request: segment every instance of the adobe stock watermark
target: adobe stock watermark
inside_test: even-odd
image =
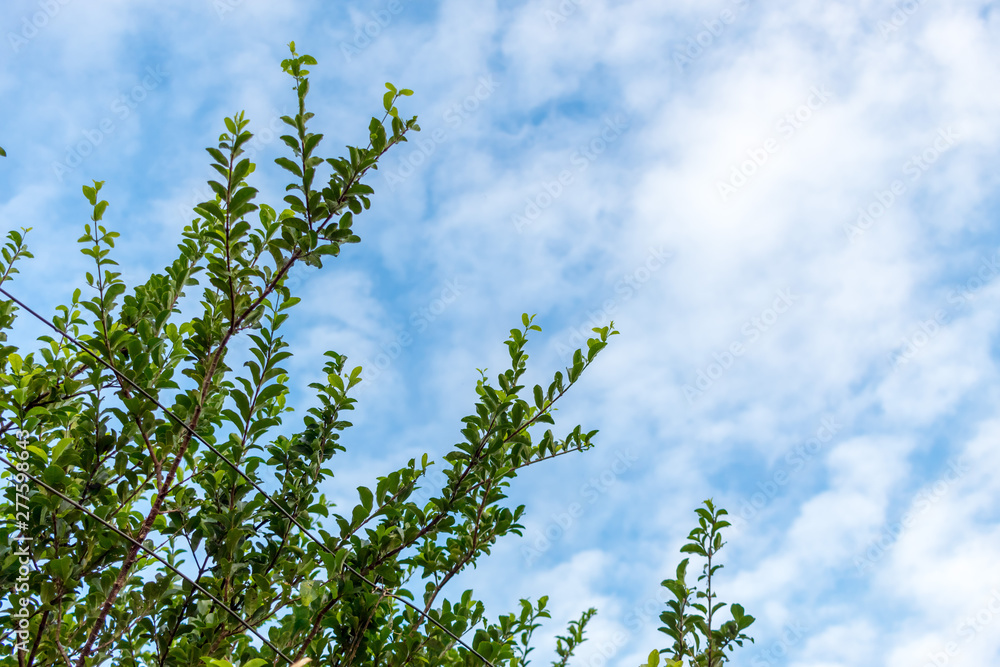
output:
[[[341,41],[339,45],[340,50],[344,57],[346,62],[350,63],[354,58],[376,41],[383,31],[391,25],[395,17],[402,13],[404,6],[401,0],[389,0],[382,9],[372,10],[369,14],[369,18],[355,28],[354,36],[350,43]]]
[[[400,162],[399,166],[394,170],[383,167],[383,174],[390,191],[395,191],[397,187],[416,172],[440,146],[450,139],[449,132],[443,128],[435,128],[428,137],[417,133],[416,139],[410,138],[407,143],[415,144],[416,150],[411,150]],[[500,85],[492,73],[480,77],[474,90],[460,101],[450,106],[442,115],[444,122],[453,130],[458,128],[480,109],[483,103],[491,97]]]
[[[612,487],[617,484],[621,475],[630,470],[638,458],[630,449],[618,452],[612,464],[597,476],[591,478],[581,486],[577,494],[578,498],[566,506],[563,511],[552,514],[543,529],[530,538],[530,543],[521,547],[521,553],[526,565],[530,566],[564,536],[567,532],[585,512],[588,507],[592,506]]]
[[[907,364],[938,334],[947,323],[949,315],[945,309],[939,309],[932,317],[923,321],[907,335],[903,337],[898,348],[889,354],[888,361],[892,371],[898,370],[900,366]]]
[[[660,623],[659,615],[667,610],[667,604],[674,598],[666,587],[659,586],[653,595],[644,599],[626,612],[623,618],[625,629],[619,629],[614,631],[609,638],[602,640],[593,640],[593,645],[589,640],[585,646],[590,650],[591,654],[586,662],[574,662],[584,667],[606,667],[612,664],[611,660],[624,648],[633,644],[637,634],[651,622],[656,624]]]
[[[360,387],[370,386],[388,368],[398,359],[404,350],[414,343],[414,336],[424,332],[461,296],[465,288],[460,277],[454,277],[433,290],[433,296],[427,304],[414,310],[410,315],[407,327],[397,332],[393,338],[380,344],[377,352],[370,359],[363,359],[361,364],[363,371],[361,376],[363,381]]]
[[[281,121],[281,117],[285,115],[292,115],[292,111],[286,110],[283,114],[272,108],[270,118],[267,124],[259,129],[252,124],[249,128],[253,133],[253,137],[245,144],[244,153],[239,157],[248,159],[252,162],[265,147],[273,143],[283,134],[287,134],[288,126]],[[191,221],[193,208],[206,201],[214,201],[217,195],[208,185],[206,181],[202,181],[199,185],[193,188],[185,201],[176,205],[177,217],[185,222]],[[285,283],[286,287],[294,287],[302,281],[302,266],[291,272]]]
[[[723,35],[727,28],[735,22],[741,12],[749,7],[750,0],[732,0],[732,6],[722,10],[716,18],[702,22],[703,29],[692,35],[688,35],[685,46],[675,47],[673,58],[676,65],[682,70],[699,58]]]
[[[739,532],[762,511],[795,476],[809,465],[837,435],[844,427],[834,417],[826,416],[820,419],[820,426],[814,431],[813,435],[786,452],[783,458],[783,465],[775,470],[768,479],[757,483],[757,490],[739,504],[739,520],[733,519],[733,528]]]
[[[28,534],[33,527],[29,504],[32,487],[26,473],[30,470],[28,446],[31,438],[26,431],[16,430],[14,442],[15,446],[10,448],[10,459],[15,462],[16,471],[12,471],[9,478],[12,482],[14,501],[12,514],[15,520],[8,522],[14,525],[16,533],[11,536],[12,549],[10,555],[11,562],[17,564],[16,577],[10,591],[9,602],[12,606],[10,617],[14,639],[13,650],[22,659],[30,649],[31,641],[30,619],[33,607],[37,605],[36,592],[30,585],[31,574],[35,571],[32,543],[34,539]],[[17,358],[17,366],[20,367],[20,356],[10,355]]]
[[[604,300],[599,309],[587,311],[587,321],[577,326],[571,327],[568,339],[554,341],[555,352],[564,359],[571,358],[576,349],[585,348],[587,340],[593,337],[593,329],[608,325],[614,313],[625,303],[632,299],[651,279],[654,274],[666,265],[668,260],[674,256],[661,245],[660,247],[651,247],[644,262],[631,271],[625,274],[614,285],[615,297]]]
[[[823,107],[833,94],[823,85],[810,88],[809,94],[803,103],[782,117],[775,125],[780,138],[770,137],[763,142],[761,146],[746,150],[747,158],[732,169],[728,181],[717,181],[717,189],[723,202],[725,202],[751,179],[769,160],[780,149],[781,139],[788,140],[811,119],[814,113]]]
[[[751,660],[750,667],[774,667],[778,665],[787,665],[792,648],[801,643],[806,634],[807,629],[797,621],[793,621],[790,625],[786,625],[778,638],[769,644],[767,648],[761,648]]]
[[[888,356],[888,362],[893,372],[914,359],[945,327],[954,313],[976,298],[976,294],[1000,273],[1000,252],[994,252],[992,257],[983,258],[976,272],[957,288],[950,291],[947,297],[948,307],[937,310],[932,317],[922,321],[900,340],[900,344]]]
[[[858,208],[858,215],[854,224],[844,224],[843,230],[848,241],[853,245],[881,218],[907,190],[907,181],[902,179],[895,179],[884,189],[876,190],[871,201],[865,206]],[[940,157],[957,143],[960,138],[957,132],[950,126],[938,129],[936,137],[932,144],[919,153],[910,157],[902,166],[902,172],[910,183],[915,183]]]
[[[919,515],[925,512],[947,495],[952,485],[967,473],[969,469],[968,464],[960,460],[954,460],[948,463],[947,472],[931,486],[920,491],[914,498],[908,511],[897,521],[883,527],[876,538],[858,555],[853,559],[858,575],[864,575],[880,561],[905,532],[915,524]]]
[[[577,175],[582,173],[607,150],[609,146],[617,141],[629,127],[629,118],[619,112],[612,117],[605,117],[602,129],[585,144],[577,148],[570,156],[569,163],[572,168],[563,169],[550,180],[543,180],[540,185],[541,192],[525,200],[525,204],[521,212],[511,215],[511,222],[517,232],[521,233],[527,227],[538,220],[544,210],[549,209],[575,181]]]
[[[950,664],[952,660],[961,654],[963,647],[971,643],[979,634],[993,626],[1000,617],[1000,590],[995,588],[990,591],[990,597],[982,607],[973,614],[961,620],[957,624],[955,631],[957,639],[946,643],[942,650],[929,653],[927,662],[923,663],[920,667],[945,667]]]
[[[245,0],[213,0],[213,6],[220,21],[225,20],[226,15],[236,10],[240,5],[244,4]]]
[[[732,341],[723,351],[713,353],[713,360],[704,368],[697,371],[694,382],[683,385],[682,390],[690,406],[718,381],[751,346],[779,320],[780,316],[788,312],[800,298],[789,289],[778,290],[771,305],[763,309],[759,314],[747,320],[740,329],[743,338]]]
[[[7,32],[7,38],[12,51],[16,54],[49,25],[52,20],[61,12],[62,8],[69,4],[73,0],[40,0],[37,4],[38,10],[30,15],[23,16],[17,28],[17,32],[12,30]]]
[[[159,67],[146,67],[146,75],[131,89],[115,98],[109,106],[111,115],[105,117],[94,128],[82,130],[83,138],[67,148],[63,159],[52,164],[53,171],[59,182],[63,182],[66,175],[71,173],[83,163],[85,159],[96,151],[98,147],[114,134],[122,122],[128,119],[135,110],[148,98],[149,94],[160,86],[168,74]]]
[[[545,9],[544,15],[549,27],[554,29],[569,19],[569,17],[576,13],[582,4],[582,0],[560,0],[555,9]]]
[[[877,26],[881,36],[885,38],[902,28],[919,9],[925,0],[905,0],[904,2],[892,4],[893,10],[887,21],[883,19],[878,21]]]
[[[957,288],[949,292],[947,299],[953,310],[958,310],[962,308],[968,303],[976,298],[978,292],[992,281],[1000,272],[1000,250],[993,252],[991,257],[982,258],[976,271],[963,283]]]

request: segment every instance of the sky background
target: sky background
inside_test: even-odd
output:
[[[302,269],[293,280],[303,299],[287,328],[294,404],[305,408],[325,350],[335,349],[366,368],[359,403],[328,494],[347,505],[358,486],[426,451],[438,459],[459,439],[460,418],[472,409],[477,368],[506,369],[504,337],[526,311],[544,328],[529,343],[530,384],[550,379],[592,327],[614,322],[621,332],[560,406],[557,431],[600,429],[597,449],[524,472],[511,487],[511,502],[527,504],[524,539],[512,536],[451,589],[475,588],[493,617],[517,608],[517,599],[549,594],[553,618],[537,635],[536,665],[551,659],[555,635],[589,605],[599,608],[575,665],[634,665],[667,639],[658,632],[662,579],[672,575],[697,505],[710,496],[734,516],[718,584],[723,602],[741,602],[758,620],[733,665],[799,667],[989,665],[1000,661],[1000,377],[1000,234],[997,227],[1000,135],[1000,2],[802,1],[771,6],[747,0],[533,0],[526,2],[380,0],[352,2],[6,0],[0,8],[0,146],[0,217],[4,230],[28,226],[35,259],[24,264],[11,289],[46,314],[68,299],[90,266],[75,244],[90,213],[80,185],[104,179],[105,224],[121,233],[116,258],[130,285],[169,261],[193,205],[208,198],[209,157],[226,116],[244,109],[252,122],[258,201],[279,205],[285,180],[272,158],[283,154],[278,117],[293,110],[294,91],[279,65],[290,41],[315,58],[309,102],[328,154],[367,141],[368,118],[379,113],[386,80],[416,92],[398,105],[424,128],[372,173],[373,207],[354,225],[364,240],[320,271]],[[22,312],[14,338],[28,345],[42,330]]]

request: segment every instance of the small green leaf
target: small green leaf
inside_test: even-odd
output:
[[[53,448],[51,458],[52,462],[58,462],[62,454],[69,445],[73,442],[73,438],[62,438]]]
[[[296,164],[286,157],[280,157],[275,159],[275,163],[297,176],[301,178],[302,174],[300,167]]]
[[[225,167],[228,166],[228,161],[222,152],[217,148],[209,147],[205,149],[215,160],[218,164]]]
[[[357,489],[359,493],[361,500],[362,504],[368,512],[370,511],[373,505],[373,495],[371,490],[363,486],[359,486]]]
[[[308,606],[317,596],[317,590],[319,587],[318,582],[314,580],[304,580],[299,587],[299,591],[303,604]]]

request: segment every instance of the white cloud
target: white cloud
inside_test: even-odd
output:
[[[477,366],[495,374],[508,363],[502,340],[523,311],[536,312],[545,331],[529,345],[534,378],[546,378],[566,360],[563,348],[608,318],[623,331],[564,403],[557,433],[578,423],[600,429],[600,449],[514,483],[518,501],[529,503],[529,528],[542,528],[617,451],[634,447],[642,461],[547,552],[542,569],[524,573],[516,539],[465,578],[501,612],[527,592],[550,593],[557,612],[533,658],[544,663],[559,627],[590,603],[601,607],[582,665],[624,629],[629,634],[606,664],[634,664],[659,642],[652,623],[630,631],[628,617],[671,572],[695,505],[709,496],[740,499],[787,464],[786,454],[814,434],[822,418],[833,415],[844,427],[732,540],[725,595],[759,617],[752,655],[776,665],[819,665],[919,664],[951,641],[964,642],[950,664],[989,664],[997,649],[989,624],[966,644],[956,624],[986,607],[998,548],[995,425],[996,284],[969,283],[995,252],[997,118],[998,13],[984,2],[922,3],[911,16],[895,17],[891,2],[801,3],[781,9],[745,2],[630,2],[407,3],[349,60],[342,50],[382,5],[354,5],[321,13],[313,3],[226,2],[231,11],[189,13],[124,3],[69,4],[0,72],[0,89],[13,112],[0,122],[9,185],[0,188],[0,214],[13,227],[35,225],[46,234],[23,278],[38,300],[69,290],[79,265],[61,260],[83,220],[78,183],[104,177],[114,198],[107,223],[138,240],[121,240],[129,272],[167,251],[206,173],[203,146],[216,138],[223,116],[245,108],[261,130],[294,99],[278,64],[290,39],[317,58],[310,100],[328,151],[363,140],[387,79],[416,90],[399,108],[419,115],[424,131],[392,153],[369,181],[379,191],[359,227],[364,242],[303,283],[306,300],[293,316],[296,383],[314,378],[326,348],[350,354],[352,364],[400,350],[366,392],[351,439],[362,443],[334,493],[420,451],[444,452],[470,405]],[[51,165],[107,114],[114,97],[135,86],[147,62],[165,64],[170,78],[61,184]],[[962,451],[972,468],[893,540],[867,576],[857,576],[854,559],[939,480],[933,461]],[[274,138],[261,147],[255,176],[269,201],[281,200],[283,178],[270,161],[282,145]],[[581,169],[573,159],[619,113],[629,126]],[[630,292],[619,282],[642,268],[651,248],[665,248],[671,257]],[[462,294],[421,326],[416,323],[457,277]],[[690,403],[682,391],[715,364],[723,371]],[[779,289],[796,294],[795,304],[769,321]],[[21,2],[1,10],[14,26],[37,4]],[[535,202],[539,214],[519,233],[511,219]],[[697,55],[681,67],[675,55],[701,39]],[[804,637],[782,638],[795,619],[807,620]],[[573,180],[553,196],[552,186],[567,169]],[[944,149],[933,148],[943,132],[959,138]],[[725,362],[734,342],[745,350]]]

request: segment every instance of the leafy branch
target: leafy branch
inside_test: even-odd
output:
[[[650,653],[647,667],[658,667],[661,655],[667,656],[666,667],[718,667],[729,660],[726,650],[732,651],[747,640],[753,642],[752,638],[742,632],[755,621],[754,616],[746,615],[742,605],[732,604],[730,608],[732,619],[715,628],[713,623],[727,604],[716,601],[718,595],[713,589],[713,576],[724,566],[718,562],[718,554],[724,545],[721,531],[732,524],[722,518],[729,513],[724,509],[716,508],[711,500],[705,500],[704,507],[696,508],[699,526],[692,530],[680,551],[702,557],[706,560],[696,582],[703,582],[704,590],[697,585],[689,586],[686,579],[689,558],[682,559],[676,570],[676,578],[664,580],[661,585],[674,596],[667,603],[667,610],[660,615],[660,619],[665,625],[659,629],[673,641],[669,647]]]

